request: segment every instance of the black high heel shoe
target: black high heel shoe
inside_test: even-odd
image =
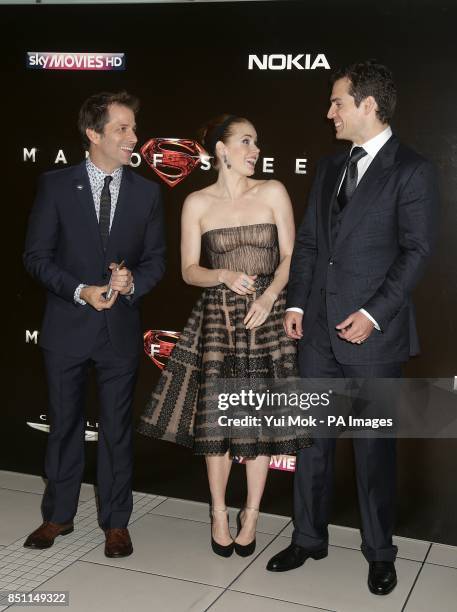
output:
[[[256,546],[256,538],[254,537],[253,541],[245,545],[242,545],[234,541],[234,547],[235,551],[239,556],[244,557],[250,556],[254,553]],[[250,510],[254,511],[258,513],[260,511],[255,508],[246,507],[240,510],[237,515],[237,537],[242,529],[241,517],[241,513],[246,510]]]
[[[220,556],[227,558],[231,556],[233,552],[234,548],[234,543],[232,539],[231,544],[226,545],[222,545],[217,542],[213,537],[212,533],[213,517],[214,512],[222,512],[226,513],[227,518],[227,522],[229,522],[229,518],[227,509],[210,509],[211,527],[211,546],[214,553]]]

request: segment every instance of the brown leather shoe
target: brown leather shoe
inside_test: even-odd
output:
[[[125,557],[131,555],[133,552],[133,548],[129,533],[127,528],[110,528],[105,530],[105,535],[106,539],[105,544],[105,556],[111,558]]]
[[[45,521],[42,525],[29,535],[24,543],[24,547],[35,549],[46,549],[51,547],[54,543],[55,538],[60,535],[66,535],[74,531],[74,527],[72,523],[66,524],[61,524]]]

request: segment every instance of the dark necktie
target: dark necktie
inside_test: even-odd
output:
[[[357,186],[358,175],[357,166],[358,161],[368,153],[361,147],[356,146],[352,150],[346,166],[346,172],[337,197],[341,211],[348,204]]]
[[[99,227],[104,250],[106,250],[109,234],[110,223],[111,207],[111,196],[109,188],[110,183],[112,180],[112,176],[106,176],[104,180],[104,185],[101,194],[100,200],[99,223]]]

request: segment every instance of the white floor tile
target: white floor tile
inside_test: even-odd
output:
[[[320,612],[314,607],[310,607],[269,598],[256,596],[231,591],[227,591],[210,607],[209,612],[232,612],[235,610],[243,610],[247,612]]]
[[[209,511],[209,505],[205,503],[170,498],[152,510],[152,514],[188,519],[208,523],[210,522]],[[286,517],[270,514],[261,513],[258,521],[257,530],[259,533],[276,534],[284,528],[290,520]],[[239,508],[229,508],[229,519],[232,526],[236,526],[236,518]]]
[[[130,529],[135,553],[129,557],[118,559],[109,559],[104,556],[102,546],[95,549],[81,559],[119,567],[123,567],[158,574],[175,578],[190,580],[216,586],[226,586],[251,562],[253,557],[243,559],[234,554],[227,559],[218,556],[213,553],[210,546],[210,529],[208,524],[169,517],[148,514],[132,525]],[[258,550],[261,550],[273,537],[266,534],[257,534]]]
[[[83,555],[104,542],[104,535],[97,523],[97,514],[95,505],[92,500],[79,506],[80,510],[76,516],[74,532],[64,537],[59,537],[51,548],[41,551],[27,549],[23,547],[24,534],[8,545],[0,554],[0,580],[14,582],[17,586],[23,584],[27,586],[39,580],[38,584],[44,580],[53,577]],[[133,520],[137,519],[144,515],[158,503],[157,498],[143,494],[134,494]],[[41,499],[41,497],[33,494],[0,489],[0,497],[16,498],[27,497]],[[29,532],[31,527],[27,526]],[[12,508],[15,504],[10,504]]]
[[[396,536],[394,536],[393,541],[398,548],[398,557],[423,562],[430,546],[429,542]],[[343,547],[360,550],[361,539],[360,530],[343,526],[329,525],[329,541],[330,545]],[[291,524],[280,534],[291,539],[293,530],[293,524]]]
[[[221,589],[203,585],[130,571],[88,563],[77,562],[73,565],[39,587],[36,591],[70,591],[70,605],[68,609],[72,612],[85,612],[89,611],[106,612],[125,612],[130,609],[136,612],[163,610],[170,612],[202,612],[221,594]],[[14,611],[30,611],[29,607],[15,607]],[[40,610],[56,610],[56,607],[40,606]]]
[[[2,520],[0,523],[0,543],[7,546],[19,538],[24,537],[41,524],[41,514],[40,510],[41,502],[41,496],[35,494],[5,489],[0,489],[0,506],[2,509]]]
[[[439,612],[455,612],[457,605],[457,569],[435,565],[428,564],[426,563],[423,567],[417,582],[406,607],[404,612],[428,612],[432,611]]]
[[[240,577],[230,586],[231,590],[277,598],[291,602],[343,612],[400,612],[420,567],[419,562],[399,559],[396,564],[399,581],[397,588],[390,594],[384,597],[375,596],[368,591],[367,584],[368,565],[360,552],[354,550],[330,546],[328,557],[319,561],[309,560],[301,567],[289,572],[279,573],[267,572],[265,566],[271,556],[281,550],[287,543],[287,539],[280,537],[271,544]]]
[[[430,547],[430,542],[401,537],[399,536],[393,536],[393,542],[398,548],[397,558],[400,558],[423,562]]]
[[[457,547],[450,546],[438,544],[433,544],[431,548],[430,552],[427,558],[427,563],[432,563],[446,566],[450,567],[457,568]]]
[[[14,490],[28,492],[38,494],[43,494],[46,482],[40,476],[4,471],[0,470],[0,488],[4,488]],[[81,487],[80,502],[86,501],[94,497],[94,486],[91,484],[83,483]]]

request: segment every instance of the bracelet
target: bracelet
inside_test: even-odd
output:
[[[264,293],[265,294],[269,295],[273,298],[273,302],[277,300],[278,298],[278,294],[276,294],[268,288],[267,288]]]

